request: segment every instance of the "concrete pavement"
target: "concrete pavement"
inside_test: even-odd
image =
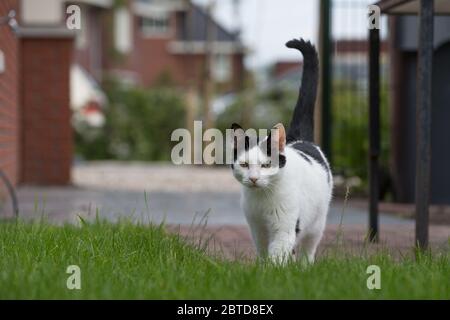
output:
[[[210,225],[245,225],[245,219],[240,207],[239,183],[233,178],[229,169],[220,167],[214,169],[166,165],[150,165],[139,163],[122,163],[100,162],[74,166],[73,172],[74,185],[69,187],[39,187],[25,186],[18,189],[20,215],[27,218],[38,218],[43,215],[56,222],[73,221],[79,215],[85,217],[94,216],[98,213],[101,217],[112,220],[122,217],[131,217],[159,223],[164,220],[170,224],[189,225],[206,215]],[[328,224],[339,224],[342,216],[343,225],[366,224],[367,220],[366,210],[348,205],[344,208],[342,201],[333,201],[328,220]],[[392,224],[411,225],[414,221],[385,214],[380,214],[380,224]]]

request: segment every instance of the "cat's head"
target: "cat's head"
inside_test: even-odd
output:
[[[233,161],[232,168],[235,178],[243,185],[250,188],[264,188],[268,187],[277,179],[279,174],[286,163],[286,158],[284,153],[286,142],[286,133],[283,125],[279,123],[272,128],[266,138],[260,141],[256,135],[251,135],[237,124],[232,124],[233,136]]]

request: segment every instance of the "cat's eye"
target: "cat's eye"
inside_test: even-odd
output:
[[[271,167],[271,163],[270,162],[268,163],[264,163],[260,166],[263,168],[270,168]]]
[[[241,161],[240,166],[244,168],[248,168],[249,165],[248,162],[242,162]]]

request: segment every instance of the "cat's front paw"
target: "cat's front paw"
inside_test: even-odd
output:
[[[293,259],[294,257],[292,253],[292,250],[283,250],[279,249],[277,250],[269,250],[269,255],[268,257],[271,262],[277,265],[286,265],[289,261]]]

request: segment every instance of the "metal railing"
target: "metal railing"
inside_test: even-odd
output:
[[[19,209],[17,196],[14,187],[2,169],[0,169],[0,180],[4,183],[12,201],[12,207],[15,218],[17,219],[19,214]]]

